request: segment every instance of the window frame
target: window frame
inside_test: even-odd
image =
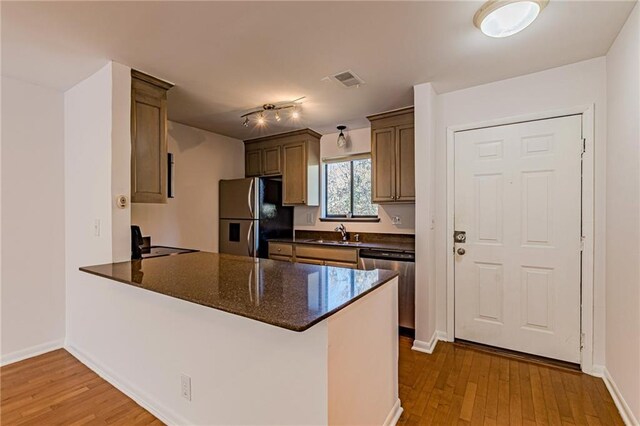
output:
[[[322,182],[324,194],[324,202],[322,218],[328,221],[334,220],[373,221],[379,220],[378,214],[374,215],[353,215],[354,203],[354,169],[353,162],[355,161],[367,159],[371,161],[371,153],[363,153],[361,154],[331,158],[323,158],[322,161],[324,168],[324,178]],[[345,163],[350,162],[350,210],[351,216],[346,215],[334,215],[328,214],[328,192],[327,188],[328,182],[328,165],[334,163]],[[377,206],[374,202],[370,203]]]

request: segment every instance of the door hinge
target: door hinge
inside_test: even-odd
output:
[[[581,333],[580,336],[580,350],[583,350],[584,348],[585,333]]]
[[[586,151],[586,138],[583,138],[582,141],[582,148],[581,155],[585,153]]]
[[[580,251],[583,252],[584,250],[584,248],[585,236],[581,236],[580,241]]]

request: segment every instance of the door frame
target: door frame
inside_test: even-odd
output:
[[[455,197],[454,179],[455,173],[454,150],[455,132],[555,118],[572,115],[582,115],[582,136],[585,140],[585,150],[582,160],[582,202],[581,211],[583,246],[581,268],[581,336],[582,346],[580,363],[582,371],[588,374],[594,374],[593,363],[593,338],[594,326],[593,321],[594,299],[594,182],[594,104],[590,104],[536,113],[507,117],[462,125],[448,126],[446,130],[446,165],[447,169],[446,238],[447,261],[446,274],[446,317],[447,341],[454,341],[455,337],[455,287],[454,248],[453,235],[454,231]]]

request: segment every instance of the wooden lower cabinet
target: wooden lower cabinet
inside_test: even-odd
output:
[[[358,264],[356,263],[337,262],[333,261],[325,261],[325,265],[328,266],[346,268],[354,269],[358,269]]]
[[[328,246],[286,243],[276,242],[269,242],[269,258],[273,260],[289,261],[299,263],[358,269],[358,250],[354,248],[332,247]]]
[[[325,261],[319,259],[305,258],[301,258],[299,257],[295,259],[296,264],[297,263],[300,263],[318,265],[324,265],[325,263]]]

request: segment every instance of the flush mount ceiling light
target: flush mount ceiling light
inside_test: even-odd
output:
[[[337,128],[340,132],[338,137],[337,140],[337,146],[340,148],[344,147],[346,144],[347,143],[346,138],[343,132],[346,128],[346,126],[342,125],[337,126]]]
[[[476,13],[473,20],[475,25],[485,34],[491,37],[500,38],[509,36],[520,32],[532,23],[546,6],[549,0],[490,0],[483,5]]]
[[[299,118],[300,103],[304,98],[304,96],[293,101],[277,104],[267,103],[256,109],[240,116],[243,126],[249,127],[250,121],[251,118],[256,117],[255,123],[259,126],[264,126],[267,124],[269,116],[272,115],[276,122],[280,122],[282,119],[281,111],[287,110],[291,112],[290,117],[295,120]]]

